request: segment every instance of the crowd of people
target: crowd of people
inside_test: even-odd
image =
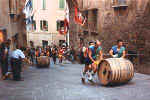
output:
[[[0,57],[1,71],[2,75],[1,75],[3,80],[7,79],[10,72],[12,73],[13,79],[13,80],[18,81],[22,80],[21,74],[22,70],[22,66],[21,68],[22,63],[25,59],[29,61],[32,66],[36,65],[38,62],[37,63],[37,58],[41,56],[47,56],[51,58],[52,58],[54,64],[58,63],[57,62],[57,57],[59,61],[59,63],[61,63],[65,60],[68,60],[72,62],[75,61],[75,51],[73,48],[62,45],[63,46],[55,46],[57,45],[43,47],[37,46],[39,47],[28,47],[26,48],[20,47],[17,45],[14,50],[10,50],[10,45],[11,41],[9,40],[8,40],[0,44]],[[88,71],[91,73],[88,78],[88,80],[92,82],[93,81],[92,78],[95,74],[97,71],[97,66],[102,59],[103,61],[103,54],[101,44],[102,43],[98,40],[94,42],[93,41],[88,43],[88,45],[82,48],[83,55],[85,66],[84,70],[82,74],[82,79],[84,82],[86,72]],[[120,58],[120,57],[124,58],[126,54],[125,51],[125,47],[123,46],[123,42],[122,40],[118,40],[117,43],[117,45],[113,46],[109,52],[110,55],[115,58]],[[80,57],[82,56],[80,55],[79,55]]]
[[[59,63],[62,63],[64,59],[65,60],[69,60],[73,62],[74,60],[74,52],[73,48],[62,45],[63,46],[55,46],[57,45],[43,47],[37,46],[36,48],[34,47],[21,47],[17,45],[15,46],[13,50],[11,49],[10,48],[11,40],[8,40],[0,44],[0,58],[1,74],[2,72],[1,79],[3,80],[10,79],[10,76],[8,75],[12,75],[12,79],[16,81],[21,81],[24,79],[21,77],[22,67],[22,63],[25,62],[31,65],[31,66],[35,66],[38,62],[37,63],[37,58],[41,56],[47,56],[51,58],[52,58],[54,64],[58,63],[57,62],[57,57],[59,61]]]
[[[52,58],[52,59],[55,65],[58,57],[59,61],[59,63],[62,63],[62,61],[68,59],[66,60],[74,61],[74,50],[70,47],[63,46],[59,46],[53,45],[54,46],[50,46],[42,47],[38,46],[37,48],[31,47],[32,48],[27,48],[25,52],[26,56],[31,62],[32,66],[33,65],[37,63],[37,57],[43,56],[47,56],[51,58]]]

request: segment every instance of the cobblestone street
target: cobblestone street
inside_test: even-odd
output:
[[[38,69],[34,67],[30,67],[22,74],[24,74],[24,78],[25,80],[21,82],[16,82],[8,80],[6,81],[1,81],[0,84],[0,100],[134,100],[149,100],[150,95],[149,91],[150,85],[150,76],[139,74],[135,74],[134,78],[131,82],[126,85],[111,87],[105,87],[98,85],[100,84],[94,85],[88,84],[82,84],[80,80],[80,71],[83,66],[84,65],[75,64],[71,64],[67,63],[60,66],[59,64],[55,65],[51,64],[51,68],[49,69]]]
[[[150,100],[150,0],[0,0],[0,100]],[[85,78],[85,85],[84,82],[84,76]]]

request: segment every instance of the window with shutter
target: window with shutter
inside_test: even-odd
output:
[[[48,31],[48,21],[45,20],[41,20],[40,23],[40,27],[42,31]]]
[[[61,30],[59,29],[63,30],[64,28],[64,21],[62,20],[58,20],[57,23],[57,31]]]

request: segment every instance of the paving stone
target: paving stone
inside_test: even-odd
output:
[[[78,64],[74,64],[66,63],[68,64],[63,64],[63,66],[58,64],[56,65],[51,64],[51,68],[47,69],[38,69],[34,67],[28,69],[23,73],[24,79],[25,77],[24,81],[20,82],[15,82],[10,80],[6,81],[0,81],[0,100],[134,100],[132,99],[141,100],[149,100],[150,96],[149,90],[150,86],[150,76],[141,74],[135,73],[135,76],[132,81],[127,84],[119,86],[111,87],[107,87],[101,86],[98,82],[96,85],[92,85],[88,83],[84,85],[84,84],[81,83],[80,76],[81,70],[83,66],[83,65]]]

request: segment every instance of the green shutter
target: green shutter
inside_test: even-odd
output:
[[[46,27],[47,27],[46,31],[48,31],[48,21],[46,21]]]
[[[34,30],[36,30],[36,21],[34,21]]]
[[[59,0],[59,8],[62,9],[64,8],[64,0]]]
[[[60,21],[57,21],[57,32],[60,28]]]
[[[46,8],[46,0],[43,0],[43,10],[47,9]]]
[[[42,30],[43,29],[42,26],[42,19],[40,22],[40,29]]]

